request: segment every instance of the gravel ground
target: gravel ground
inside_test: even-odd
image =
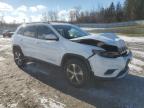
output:
[[[127,42],[129,47],[131,48],[134,55],[134,59],[130,65],[130,72],[128,76],[123,79],[119,80],[107,81],[94,80],[89,86],[77,89],[73,87],[68,84],[64,77],[64,72],[59,68],[49,64],[39,63],[34,63],[32,62],[27,64],[26,68],[22,70],[17,67],[14,62],[12,53],[11,48],[11,43],[10,39],[6,39],[0,38],[0,108],[96,108],[142,108],[144,107],[144,39],[140,39],[143,41],[136,41],[123,37]]]

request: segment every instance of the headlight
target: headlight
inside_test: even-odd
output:
[[[102,43],[104,42],[100,42],[96,44],[98,45],[96,46],[100,47],[106,44]]]
[[[120,56],[119,52],[111,52],[106,51],[98,53],[98,55],[102,56],[102,57],[115,58],[119,56]]]

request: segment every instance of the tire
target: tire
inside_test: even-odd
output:
[[[23,68],[25,66],[26,62],[25,63],[25,58],[22,52],[19,48],[17,48],[13,50],[14,56],[14,60],[16,64],[19,68]]]
[[[90,78],[90,70],[89,72],[87,65],[81,60],[75,59],[71,59],[67,61],[64,66],[64,70],[66,74],[66,78],[67,78],[70,84],[76,87],[81,87],[87,83]]]

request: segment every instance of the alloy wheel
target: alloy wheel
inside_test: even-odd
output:
[[[70,64],[69,66],[68,64],[67,70],[66,68],[68,78],[71,83],[75,85],[81,85],[79,84],[83,83],[84,78],[84,74],[81,67],[79,65],[75,64]]]
[[[23,61],[21,52],[17,51],[14,53],[14,58],[17,65],[20,66],[23,64]]]

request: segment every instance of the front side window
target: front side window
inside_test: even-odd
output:
[[[46,34],[47,35],[52,35],[50,34],[55,35],[53,31],[49,28],[46,26],[38,26],[38,39],[45,39]]]
[[[27,26],[29,27],[25,27],[23,35],[29,37],[35,38],[36,36],[36,27],[34,26]]]
[[[90,34],[86,32],[77,27],[68,25],[53,25],[53,26],[59,34],[63,36],[64,38],[69,39],[77,38],[85,36],[88,36]]]

